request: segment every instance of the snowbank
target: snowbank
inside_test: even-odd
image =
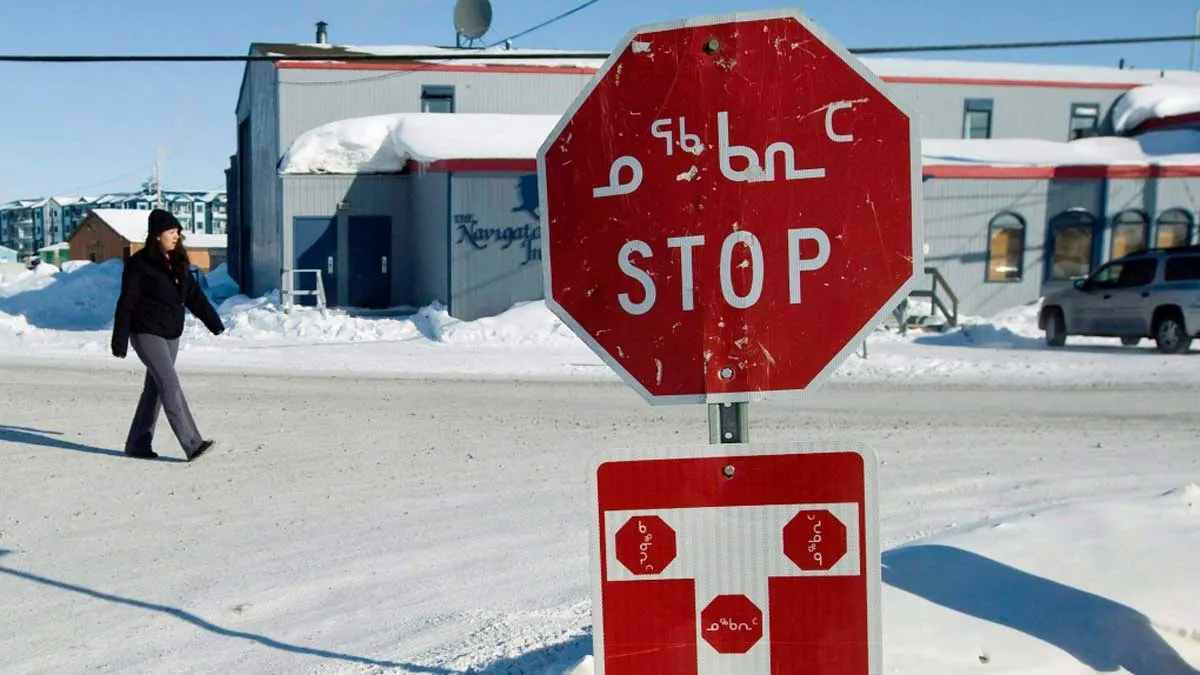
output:
[[[1135,673],[1193,673],[1200,662],[1200,588],[1195,579],[1195,551],[1200,549],[1200,486],[1189,484],[1160,495],[1087,501],[970,525],[951,533],[918,540],[887,551],[882,555],[884,638],[883,653],[889,672],[926,675],[958,675],[984,666],[996,672],[1024,675],[1089,671]],[[595,663],[590,655],[565,671],[563,675],[593,675]]]
[[[535,159],[540,146],[561,118],[556,115],[397,113],[348,119],[328,123],[310,130],[297,137],[280,161],[279,170],[285,174],[336,174],[391,173],[402,171],[410,160],[421,163],[458,159]]]
[[[1195,551],[1200,550],[1200,486],[1189,484],[1159,495],[1116,498],[1104,497],[975,524],[952,533],[917,541],[883,553],[884,653],[890,672],[957,675],[981,666],[1003,673],[1115,672],[1138,673],[1192,673],[1200,660],[1200,589],[1195,576]]]
[[[222,369],[390,375],[557,378],[568,377],[617,382],[618,376],[539,301],[519,303],[499,315],[466,322],[453,317],[437,302],[408,315],[360,316],[340,310],[323,311],[299,306],[285,311],[276,292],[254,299],[241,294],[222,266],[208,275],[207,293],[228,329],[222,336],[212,336],[196,318],[188,315],[181,349],[187,353],[186,364]],[[1036,386],[1188,386],[1200,379],[1200,360],[1156,353],[1148,341],[1139,348],[1122,347],[1116,339],[1071,338],[1063,349],[1048,349],[1037,323],[1037,302],[985,317],[962,317],[959,327],[940,334],[914,330],[905,335],[881,328],[867,337],[867,357],[852,356],[834,373],[831,382]],[[120,283],[121,262],[74,265],[58,273],[48,266],[0,282],[0,353],[75,358],[108,358],[112,315]]]
[[[1062,142],[1033,139],[922,139],[923,165],[965,165],[1031,167],[1061,166],[1164,165],[1200,165],[1200,131],[1188,129],[1149,132],[1135,137],[1095,137]]]
[[[1131,89],[1114,104],[1112,112],[1114,132],[1121,134],[1132,132],[1147,121],[1189,114],[1200,113],[1200,86],[1183,84],[1154,84]]]

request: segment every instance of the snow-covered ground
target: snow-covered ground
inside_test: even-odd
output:
[[[128,460],[119,453],[143,374],[139,363],[110,357],[107,338],[121,265],[73,264],[0,278],[0,657],[5,673],[277,672],[322,674],[585,675],[592,673],[587,465],[597,451],[706,442],[705,413],[694,405],[650,409],[539,303],[526,303],[492,319],[460,323],[435,306],[398,320],[281,310],[273,299],[238,296],[220,271],[209,277],[229,333],[215,339],[191,318],[180,359],[186,392],[203,431],[223,441],[213,456],[185,465],[164,418],[159,424],[158,462]],[[1200,589],[1195,573],[1200,545],[1200,423],[1195,415],[1200,359],[1165,356],[1103,340],[1075,340],[1064,350],[1044,349],[1031,305],[967,323],[947,334],[877,332],[819,394],[802,402],[773,401],[752,406],[750,435],[754,441],[863,441],[879,453],[885,672],[906,675],[1107,673],[1189,675],[1200,674]]]
[[[555,675],[588,671],[591,648],[587,466],[596,451],[707,442],[704,411],[689,407],[650,409],[622,384],[366,379],[190,372],[184,382],[200,425],[224,443],[206,460],[185,465],[164,421],[157,447],[169,461],[129,461],[118,454],[142,375],[138,370],[100,370],[74,360],[5,361],[0,400],[0,647],[5,674],[193,672],[322,674]],[[1200,543],[1200,460],[1194,391],[895,390],[884,386],[830,388],[803,405],[767,402],[751,410],[752,437],[758,442],[851,439],[866,443],[879,453],[885,673],[905,675],[1104,673],[1193,675],[1200,662],[1200,589],[1194,576]]]
[[[424,307],[411,316],[395,318],[364,317],[305,308],[283,311],[276,297],[252,299],[236,293],[236,286],[219,267],[209,278],[228,332],[216,338],[189,315],[179,367],[287,372],[348,370],[363,375],[578,378],[614,381],[618,377],[539,301],[521,304],[500,315],[466,323],[452,318],[439,306]],[[853,356],[834,374],[833,383],[954,383],[1051,387],[1125,385],[1134,382],[1189,384],[1200,379],[1200,358],[1158,355],[1148,340],[1135,350],[1121,346],[1117,340],[1073,338],[1063,350],[1046,349],[1036,322],[1037,304],[1014,308],[991,317],[966,317],[959,328],[945,333],[877,331],[867,341],[866,357]],[[0,353],[35,356],[70,356],[103,366],[112,364],[109,342],[112,311],[120,281],[120,262],[98,264],[74,263],[61,272],[49,266],[0,280]]]

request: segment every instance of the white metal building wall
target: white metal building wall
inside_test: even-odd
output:
[[[422,85],[454,86],[455,112],[466,113],[556,114],[563,113],[592,76],[581,74],[486,73],[437,71],[321,70],[298,68],[280,69],[280,152],[284,152],[296,137],[308,130],[329,122],[354,117],[405,112],[420,112]]]

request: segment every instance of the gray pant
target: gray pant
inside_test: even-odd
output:
[[[150,451],[160,409],[165,409],[166,416],[175,435],[185,452],[190,455],[201,443],[202,439],[191,414],[174,367],[178,349],[178,340],[169,340],[150,334],[133,334],[130,338],[131,345],[147,369],[142,392],[129,432],[125,446],[127,451]]]

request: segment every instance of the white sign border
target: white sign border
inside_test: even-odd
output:
[[[538,186],[541,209],[540,224],[548,241],[550,232],[550,207],[546,178],[546,155],[585,102],[629,48],[636,36],[695,27],[783,18],[795,19],[878,91],[909,120],[909,137],[912,211],[911,218],[913,268],[906,282],[866,323],[823,368],[804,389],[776,390],[760,392],[703,393],[695,395],[655,396],[644,387],[577,322],[553,299],[551,246],[545,246],[543,252],[543,294],[547,307],[608,366],[629,386],[651,405],[707,404],[762,401],[769,399],[786,399],[801,400],[815,391],[856,351],[858,347],[912,291],[924,274],[923,243],[924,239],[922,191],[923,187],[919,117],[914,109],[894,96],[891,87],[867,67],[842,44],[797,7],[700,16],[642,25],[629,30],[600,68],[563,114],[539,149],[537,155]]]

